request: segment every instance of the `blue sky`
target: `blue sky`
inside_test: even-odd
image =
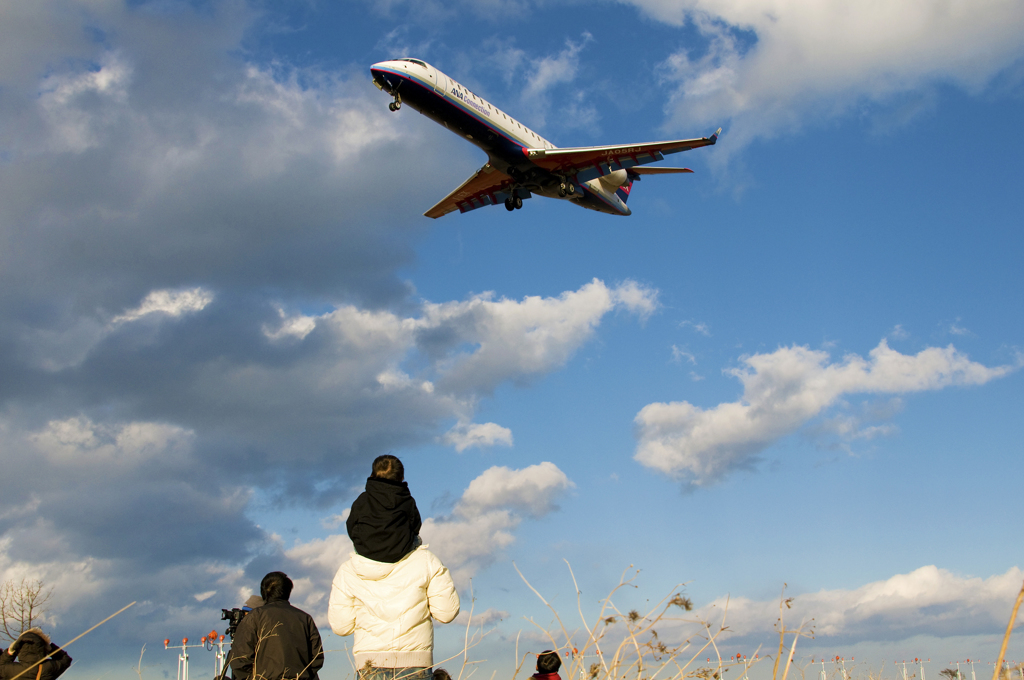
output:
[[[588,617],[630,564],[642,571],[622,606],[637,606],[684,583],[700,615],[712,618],[731,597],[726,655],[771,644],[780,590],[795,597],[793,618],[815,618],[816,639],[801,642],[797,657],[853,655],[872,668],[904,658],[954,659],[994,657],[1022,576],[1016,515],[1022,464],[1021,390],[1024,133],[1024,9],[1012,2],[859,5],[702,0],[274,3],[81,2],[49,0],[0,8],[0,568],[3,579],[43,578],[55,588],[47,624],[60,642],[135,599],[140,603],[78,646],[74,677],[128,677],[144,643],[147,674],[174,674],[174,658],[158,641],[206,633],[273,568],[297,578],[295,602],[323,620],[331,576],[350,549],[340,521],[380,452],[399,454],[426,522],[423,534],[493,631],[475,651],[485,673],[507,674],[520,630],[520,649],[546,646],[523,619],[550,620],[511,564],[564,612],[574,609],[571,563]],[[402,55],[423,58],[562,147],[694,137],[725,128],[718,145],[670,157],[696,174],[645,178],[630,195],[631,218],[615,218],[539,197],[512,214],[496,207],[429,221],[421,215],[486,161],[483,152],[407,107],[394,114],[369,79],[369,64]],[[438,631],[438,657],[462,647],[463,627]],[[343,678],[350,668],[338,652],[323,676]],[[686,637],[682,623],[663,634]]]

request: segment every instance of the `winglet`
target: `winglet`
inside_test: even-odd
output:
[[[721,127],[716,130],[716,131],[709,139],[712,145],[716,143],[719,136],[722,131]]]

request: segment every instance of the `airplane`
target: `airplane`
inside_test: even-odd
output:
[[[689,168],[643,167],[647,164],[663,160],[664,155],[715,144],[722,128],[709,137],[693,139],[606,146],[559,148],[423,60],[412,58],[401,58],[372,64],[371,69],[374,85],[394,98],[388,108],[394,112],[406,104],[481,148],[489,155],[487,163],[424,215],[435,219],[457,210],[462,213],[503,202],[508,212],[521,208],[524,200],[536,195],[568,200],[582,207],[609,214],[626,216],[632,213],[626,204],[633,182],[646,175],[693,172]]]

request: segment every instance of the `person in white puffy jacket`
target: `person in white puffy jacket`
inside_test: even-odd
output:
[[[419,545],[395,563],[378,562],[354,553],[339,569],[333,581],[328,614],[329,623],[336,634],[342,636],[355,634],[353,652],[361,680],[422,680],[429,678],[433,664],[433,620],[443,623],[450,623],[460,612],[460,600],[448,570],[426,545]]]

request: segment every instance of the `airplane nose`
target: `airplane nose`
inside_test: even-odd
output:
[[[388,79],[388,75],[386,71],[380,68],[381,64],[374,64],[371,68],[371,73],[374,83],[381,89],[391,94],[391,84]]]

